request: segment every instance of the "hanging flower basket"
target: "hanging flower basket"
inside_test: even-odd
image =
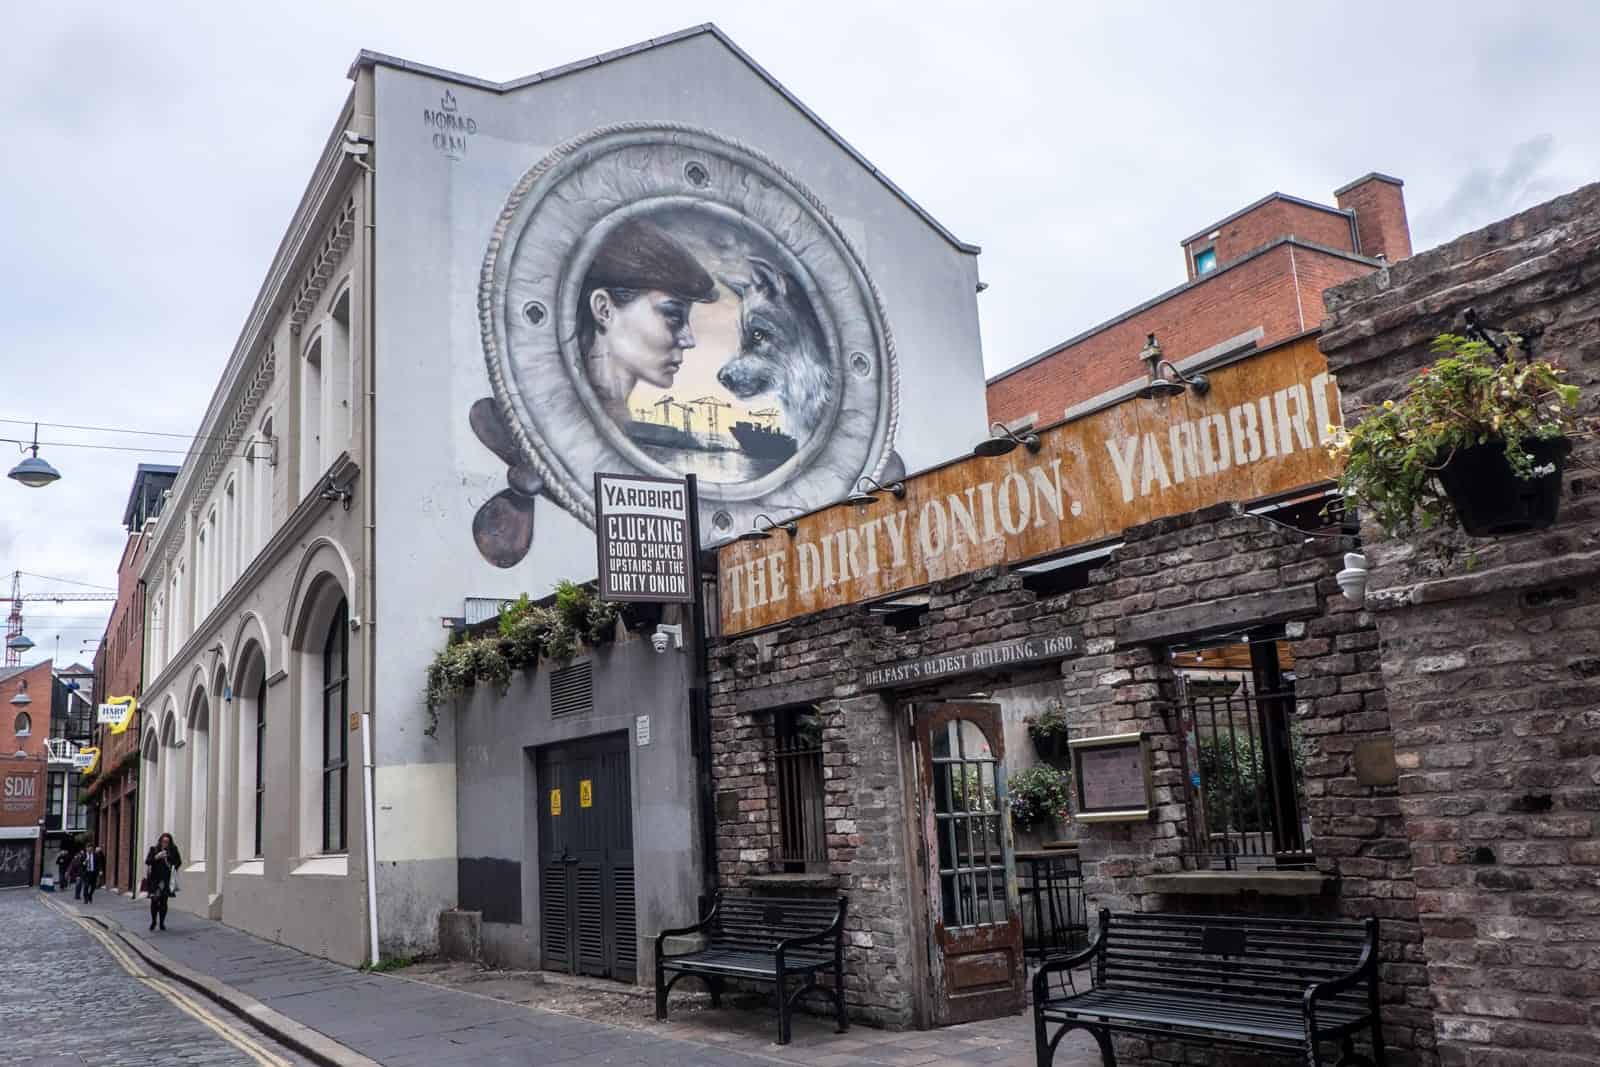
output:
[[[1349,431],[1338,431],[1332,454],[1344,464],[1339,484],[1348,504],[1356,506],[1392,537],[1405,537],[1442,526],[1457,526],[1473,537],[1507,536],[1549,526],[1557,518],[1564,466],[1575,439],[1593,434],[1593,421],[1579,415],[1580,388],[1565,381],[1563,369],[1547,361],[1523,361],[1516,336],[1506,335],[1507,346],[1446,334],[1433,341],[1434,365],[1423,367],[1401,396],[1369,409]]]
[[[1523,477],[1510,465],[1503,440],[1460,449],[1439,469],[1438,476],[1465,533],[1475,537],[1497,537],[1523,533],[1551,526],[1558,517],[1564,467],[1572,446],[1569,439],[1563,437],[1546,440],[1525,440],[1521,447],[1531,458],[1532,477]]]

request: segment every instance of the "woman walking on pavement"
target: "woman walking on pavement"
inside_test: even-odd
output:
[[[80,849],[74,853],[66,868],[66,879],[74,886],[74,899],[81,899],[83,884],[81,878],[84,850]]]
[[[173,874],[182,864],[181,856],[170,833],[163,833],[147,853],[146,861],[148,889],[151,912],[151,930],[164,929],[168,908],[168,899],[173,893]]]

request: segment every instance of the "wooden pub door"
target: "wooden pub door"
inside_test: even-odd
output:
[[[916,718],[920,770],[922,830],[930,924],[931,1022],[940,1026],[1014,1014],[1022,1009],[1026,967],[1006,796],[1001,708],[998,704],[962,702],[918,706]]]
[[[618,734],[541,748],[536,759],[540,846],[540,921],[543,968],[627,981],[636,980],[637,949],[628,734]]]

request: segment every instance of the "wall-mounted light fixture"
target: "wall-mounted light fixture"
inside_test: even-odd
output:
[[[1148,383],[1135,393],[1140,399],[1149,399],[1169,397],[1180,394],[1187,389],[1192,389],[1196,395],[1203,396],[1210,390],[1210,382],[1204,374],[1185,375],[1179,368],[1164,358],[1155,334],[1147,334],[1147,343],[1138,356],[1147,365]],[[1172,377],[1165,377],[1162,371],[1169,371]]]
[[[1032,453],[1038,453],[1042,447],[1042,442],[1036,433],[1026,432],[1020,436],[1004,424],[997,422],[990,427],[990,436],[973,447],[973,455],[980,457],[995,457],[1011,453],[1019,444]]]
[[[330,481],[321,491],[319,498],[325,501],[336,501],[342,504],[343,510],[350,511],[353,495],[350,487],[340,487]]]
[[[848,503],[861,507],[868,506],[876,502],[878,493],[887,492],[891,494],[898,500],[905,500],[906,488],[903,481],[896,481],[884,486],[871,477],[865,475],[858,479],[855,490],[845,499]]]
[[[743,541],[760,541],[770,539],[772,529],[781,529],[792,538],[797,535],[798,525],[793,520],[780,523],[776,522],[763,513],[754,517],[752,529],[739,535],[737,539]]]

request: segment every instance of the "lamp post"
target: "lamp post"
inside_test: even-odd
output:
[[[21,446],[23,451],[31,451],[31,456],[23,459],[9,471],[8,477],[30,488],[37,488],[46,486],[58,480],[62,476],[52,465],[38,457],[38,427],[35,423],[32,446]]]

